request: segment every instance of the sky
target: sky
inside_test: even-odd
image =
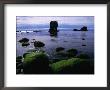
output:
[[[17,25],[24,24],[37,24],[35,25],[44,24],[49,24],[50,22],[51,21],[55,21],[53,20],[58,21],[58,24],[62,24],[77,25],[93,25],[94,23],[94,16],[17,16],[16,19]]]

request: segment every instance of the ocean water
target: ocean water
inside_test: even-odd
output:
[[[57,37],[51,37],[48,31],[48,29],[40,30],[40,32],[31,32],[31,30],[28,31],[30,31],[29,33],[23,32],[23,29],[22,32],[16,32],[16,55],[19,56],[23,55],[25,53],[29,50],[34,49],[34,47],[33,43],[31,43],[33,40],[34,39],[37,41],[41,41],[45,43],[45,45],[42,49],[51,57],[54,57],[55,53],[55,49],[58,47],[64,47],[65,49],[65,51],[69,49],[73,48],[78,50],[78,54],[85,53],[83,54],[87,54],[92,58],[94,58],[94,30],[91,28],[87,30],[89,31],[73,31],[72,29],[68,28],[64,29],[60,29],[58,33]],[[22,46],[18,41],[23,38],[28,38],[29,40],[30,45],[26,47],[22,47]],[[86,40],[82,40],[83,37]],[[87,46],[82,46],[82,45],[86,45]]]

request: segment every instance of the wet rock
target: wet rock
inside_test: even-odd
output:
[[[86,46],[84,43],[82,46]]]
[[[59,52],[64,50],[66,48],[61,47],[57,47],[59,48],[56,48],[56,52]]]
[[[82,38],[82,40],[85,40],[85,38]]]
[[[85,59],[89,59],[90,58],[89,55],[85,54],[81,54],[76,57],[78,58]]]
[[[31,44],[27,42],[26,42],[22,43],[23,48],[25,45],[26,47]]]
[[[34,43],[34,47],[44,47],[45,45],[43,42],[39,41],[35,41]]]
[[[67,53],[68,57],[72,57],[76,56],[78,52],[77,49],[71,49],[67,50]]]
[[[29,39],[27,38],[21,38],[23,39],[19,40],[20,43],[24,43],[29,41]]]
[[[81,30],[75,29],[72,30],[75,31],[79,31]]]

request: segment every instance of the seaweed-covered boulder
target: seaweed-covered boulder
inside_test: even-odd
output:
[[[81,54],[77,56],[77,58],[86,59],[90,59],[89,55],[85,54]]]
[[[23,54],[23,58],[25,58],[26,55],[30,53],[27,52]]]
[[[90,62],[92,61],[86,60],[85,60],[77,58],[73,58],[66,60],[62,60],[57,62],[50,65],[51,69],[51,72],[55,74],[93,74],[94,72],[94,67],[93,63]]]
[[[29,39],[27,38],[22,38],[22,39],[18,41],[21,43],[29,42]]]
[[[45,45],[43,42],[39,41],[35,41],[34,43],[34,47],[44,47]]]
[[[68,57],[72,57],[76,56],[78,52],[77,49],[71,49],[67,50],[67,53]]]
[[[48,73],[49,67],[49,61],[48,57],[45,53],[39,52],[40,53],[36,52],[31,52],[33,53],[26,54],[24,60],[24,73],[27,74],[35,74]]]
[[[59,52],[64,50],[66,48],[61,47],[57,47],[56,50],[56,52]]]

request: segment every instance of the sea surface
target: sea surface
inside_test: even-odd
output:
[[[94,58],[94,30],[92,29],[88,29],[88,31],[73,31],[72,29],[68,28],[64,29],[65,30],[61,29],[60,29],[58,33],[57,37],[51,37],[48,31],[48,29],[42,30],[44,29],[40,30],[38,31],[40,32],[32,32],[32,30],[27,31],[30,33],[26,33],[26,29],[24,32],[22,29],[22,32],[16,32],[16,55],[19,56],[20,56],[27,52],[27,51],[35,48],[32,42],[33,42],[33,39],[37,40],[35,41],[40,41],[45,43],[45,45],[42,49],[51,57],[53,58],[55,54],[55,49],[58,47],[64,47],[65,49],[65,51],[69,49],[73,48],[78,50],[78,54],[84,53],[82,54],[87,54],[92,58]],[[22,47],[21,43],[17,42],[21,39],[23,38],[28,38],[29,40],[30,45],[26,47]],[[83,39],[85,40],[82,40]]]

